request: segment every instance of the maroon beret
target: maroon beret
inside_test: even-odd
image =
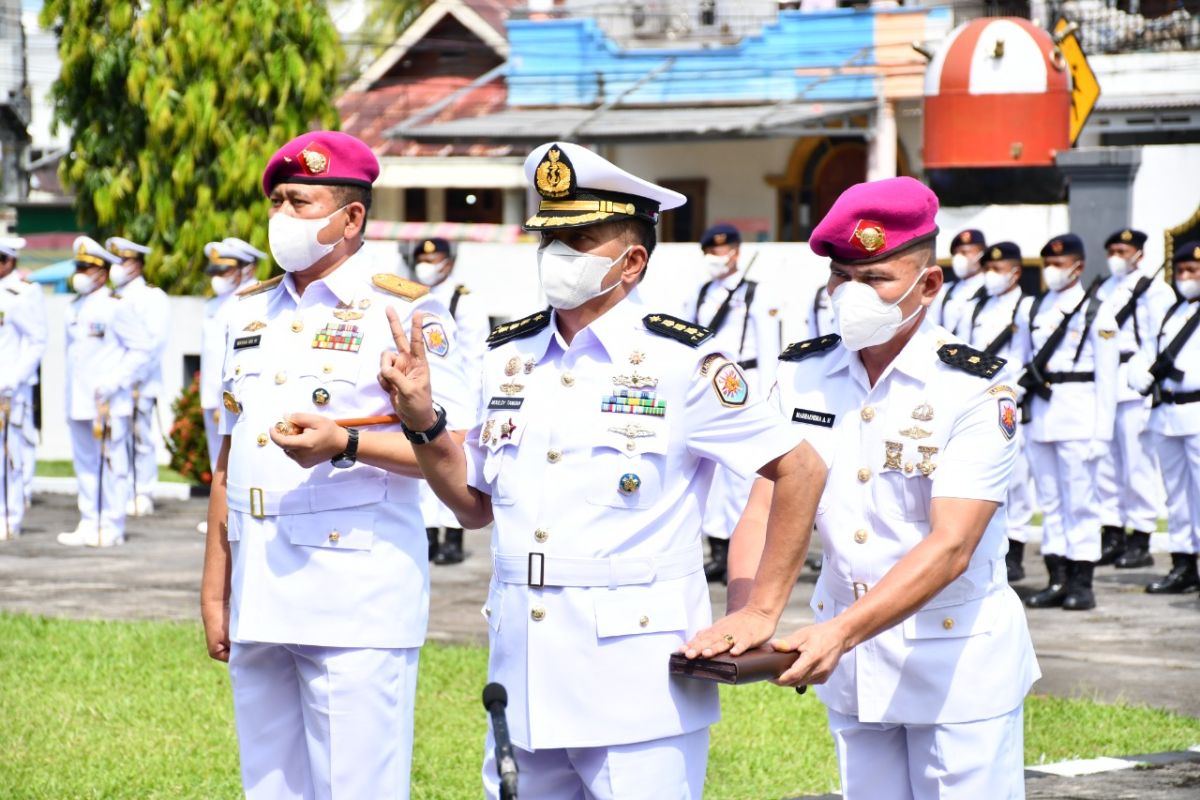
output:
[[[935,194],[921,182],[909,177],[899,177],[853,185],[842,193],[812,233],[809,244],[814,253],[848,265],[871,263],[882,260],[919,243],[932,240],[938,232],[935,218],[939,205]]]
[[[314,185],[350,185],[370,189],[380,172],[378,159],[368,145],[353,136],[335,131],[313,131],[294,138],[278,150],[270,159],[263,174],[262,185],[264,193],[268,195],[275,186],[282,183],[298,183]]]

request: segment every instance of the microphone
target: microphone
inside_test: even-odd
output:
[[[489,683],[483,690],[483,705],[490,715],[495,745],[495,755],[500,783],[500,795],[503,800],[517,800],[517,774],[518,770],[507,726],[505,711],[507,703],[507,693],[503,685],[496,683]]]

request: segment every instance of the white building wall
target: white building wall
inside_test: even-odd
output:
[[[1156,266],[1164,261],[1163,234],[1166,228],[1182,224],[1200,209],[1200,184],[1194,178],[1200,175],[1200,144],[1149,146],[1142,148],[1142,162],[1134,181],[1132,226],[1149,234],[1144,253],[1146,263]]]

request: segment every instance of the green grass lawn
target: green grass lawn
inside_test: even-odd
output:
[[[0,614],[0,798],[25,800],[231,798],[240,796],[228,677],[224,666],[207,659],[199,625],[79,622]],[[812,696],[761,684],[722,690],[725,720],[713,728],[707,795],[710,800],[770,800],[836,789],[836,765],[820,702]],[[422,800],[456,800],[481,797],[479,775],[485,720],[478,695],[485,681],[486,653],[482,648],[429,645],[423,650],[416,713],[413,796]],[[1034,696],[1026,704],[1026,762],[1035,763],[1078,757],[1182,749],[1200,743],[1200,720],[1146,708]]]
[[[43,477],[75,477],[73,462],[65,460],[38,460],[35,466],[35,475]],[[190,481],[182,475],[169,467],[159,466],[159,481],[178,483],[190,483]]]

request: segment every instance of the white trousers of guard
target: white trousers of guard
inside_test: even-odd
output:
[[[519,797],[541,800],[699,800],[703,796],[709,741],[709,729],[704,728],[690,733],[642,742],[604,747],[558,748],[529,751],[514,746],[518,770]],[[483,769],[485,796],[491,800],[499,799],[499,781],[495,757],[495,744],[489,724]]]
[[[1096,486],[1097,460],[1086,461],[1090,443],[1088,439],[1056,442],[1027,442],[1026,448],[1040,506],[1043,513],[1043,535],[1041,549],[1043,555],[1059,555],[1075,561],[1098,561],[1100,556],[1098,497]]]
[[[861,722],[855,717],[828,710],[829,724],[837,752],[842,795],[847,800],[1017,800],[1024,798],[1023,705],[1006,714],[986,720],[949,724],[915,725]]]
[[[1007,494],[1006,511],[1008,526],[1008,538],[1021,543],[1029,541],[1034,510],[1030,467],[1023,442],[1019,442]]]
[[[211,471],[215,474],[217,460],[220,450],[222,436],[219,430],[219,415],[223,410],[216,408],[204,408],[202,413]]]
[[[25,501],[23,460],[24,454],[24,438],[22,427],[12,424],[6,425],[0,418],[0,436],[2,440],[0,447],[0,458],[4,461],[0,466],[0,541],[19,536],[24,515]],[[24,416],[22,424],[32,424],[32,420]],[[16,419],[15,415],[10,419]]]
[[[36,450],[38,442],[38,432],[35,422],[33,400],[34,386],[30,385],[19,391],[13,402],[24,402],[23,415],[24,422],[21,427],[21,436],[17,446],[21,448],[22,465],[24,485],[24,498],[27,502],[31,501],[33,492],[33,480],[35,476],[36,462]]]
[[[408,800],[419,649],[367,649],[233,642],[229,662],[244,791],[248,800],[331,800],[335,799]]]
[[[93,436],[93,420],[69,420],[73,454],[74,469],[78,486],[78,506],[81,516],[81,527],[93,532],[99,524],[119,538],[125,534],[126,504],[130,496],[129,455],[128,449],[129,417],[111,417],[109,425],[110,438],[103,442]],[[103,454],[103,473],[101,474],[102,450]]]
[[[1118,403],[1116,408],[1112,446],[1107,456],[1100,459],[1097,474],[1101,524],[1105,526],[1127,527],[1140,532],[1152,532],[1156,530],[1159,504],[1158,464],[1146,428],[1149,412],[1142,400]]]
[[[157,450],[154,427],[155,405],[155,398],[140,397],[137,401],[137,413],[132,436],[132,476],[136,478],[135,483],[138,496],[152,496],[158,480]]]
[[[1167,498],[1169,552],[1200,554],[1200,434],[1181,436],[1168,436],[1152,433],[1154,446],[1158,454]]]

